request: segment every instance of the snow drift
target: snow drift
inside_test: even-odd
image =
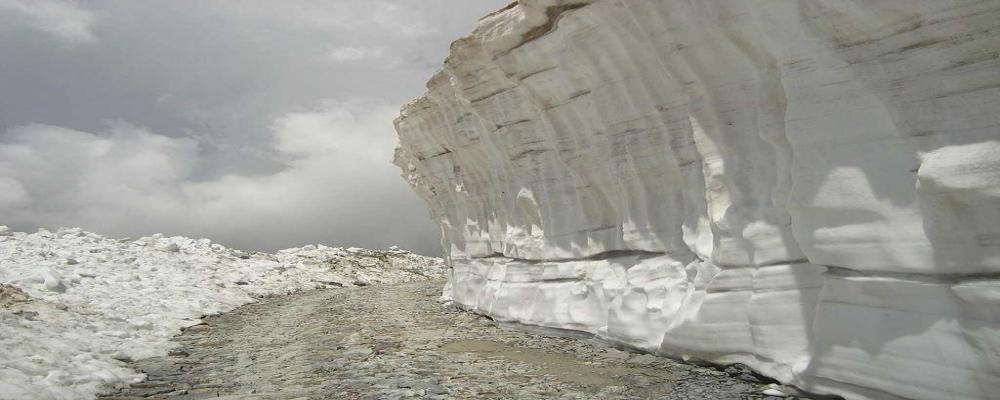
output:
[[[85,399],[112,386],[138,382],[144,376],[128,368],[123,361],[163,355],[174,345],[170,340],[183,327],[199,324],[201,316],[228,311],[253,300],[253,296],[272,295],[313,288],[405,282],[443,276],[442,259],[420,256],[395,248],[385,251],[335,248],[313,245],[279,251],[275,254],[249,253],[226,248],[207,239],[153,236],[136,239],[113,239],[76,229],[62,229],[57,232],[15,233],[0,225],[0,399]]]
[[[743,363],[778,379],[816,392],[840,394],[848,398],[991,399],[1000,393],[1000,71],[1000,2],[965,0],[868,1],[587,0],[521,0],[480,20],[473,34],[455,41],[441,71],[431,78],[426,95],[404,106],[396,125],[400,140],[395,161],[440,225],[451,271],[445,297],[496,318],[584,331],[653,352],[720,363]]]

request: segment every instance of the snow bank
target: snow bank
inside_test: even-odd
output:
[[[172,345],[168,340],[183,327],[197,324],[202,316],[224,312],[253,301],[253,296],[281,294],[310,288],[403,282],[443,276],[442,260],[395,249],[377,251],[354,248],[347,249],[313,245],[279,251],[275,254],[249,253],[226,248],[207,239],[153,236],[136,239],[112,239],[78,229],[44,230],[31,234],[10,232],[5,226],[0,231],[0,399],[69,399],[88,398],[111,385],[139,381],[143,377],[120,361],[164,355]]]
[[[591,332],[653,352],[723,363],[740,362],[782,380],[817,392],[841,394],[848,398],[995,399],[1000,391],[1000,84],[1000,2],[969,0],[860,1],[824,0],[522,0],[481,20],[473,33],[453,43],[443,69],[429,80],[427,94],[404,106],[396,125],[400,141],[395,161],[440,224],[453,273],[445,293],[459,303],[501,319]]]

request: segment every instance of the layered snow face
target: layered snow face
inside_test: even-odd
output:
[[[138,382],[144,375],[129,369],[123,361],[163,355],[173,346],[169,339],[183,327],[198,324],[202,316],[224,312],[254,300],[253,296],[272,295],[313,288],[404,282],[445,276],[442,260],[393,249],[386,251],[335,248],[313,245],[280,251],[275,254],[250,253],[229,249],[205,239],[153,236],[135,240],[113,239],[73,228],[29,234],[11,232],[0,225],[0,399],[85,399],[114,385]]]
[[[465,306],[504,319],[589,332],[649,351],[722,363],[742,362],[781,380],[816,392],[840,394],[848,398],[989,399],[1000,394],[1000,32],[1000,1],[959,0],[867,1],[588,0],[522,0],[481,20],[473,34],[454,42],[444,68],[429,81],[427,94],[405,106],[396,124],[400,140],[395,162],[439,222],[452,271],[445,295]]]

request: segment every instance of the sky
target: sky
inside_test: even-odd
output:
[[[21,231],[77,226],[110,236],[135,237],[159,233],[208,239],[240,249],[268,251],[313,243],[380,248],[396,245],[425,254],[440,254],[440,235],[421,200],[410,190],[391,161],[396,139],[392,124],[401,104],[423,93],[425,82],[440,65],[451,41],[469,33],[479,17],[502,7],[511,0],[212,0],[106,1],[0,0],[0,224]]]

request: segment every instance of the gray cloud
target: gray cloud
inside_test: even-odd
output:
[[[8,28],[25,28],[51,35],[56,38],[70,42],[94,42],[96,39],[91,29],[96,19],[93,13],[81,8],[76,3],[51,0],[1,0],[0,5],[0,16]]]
[[[423,92],[423,83],[444,56],[450,41],[466,33],[478,17],[504,5],[505,1],[428,0],[368,1],[296,1],[28,2],[0,0],[0,19],[17,13],[20,23],[0,29],[0,50],[6,57],[0,65],[0,223],[19,228],[78,226],[114,235],[140,235],[158,232],[209,237],[237,247],[269,250],[308,243],[378,247],[398,244],[427,253],[437,253],[438,234],[420,201],[406,187],[389,161],[395,141],[391,123],[401,103]]]

